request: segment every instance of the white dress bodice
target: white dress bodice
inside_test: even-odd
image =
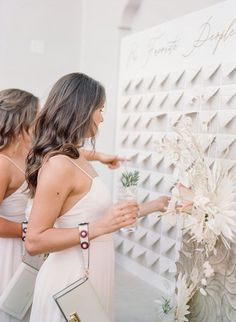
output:
[[[52,296],[67,286],[84,276],[84,263],[83,256],[80,245],[78,245],[57,252],[51,253],[42,266],[38,274],[36,284],[30,322],[37,322],[41,321],[48,322],[64,322],[64,319]],[[94,239],[90,241],[89,253],[90,263],[90,272],[89,277],[100,300],[112,321],[113,319],[113,299],[114,265],[114,247],[112,234],[107,234]],[[102,181],[99,177],[92,178],[88,175],[91,179],[91,186],[89,191],[66,212],[59,217],[54,224],[55,228],[69,228],[78,227],[78,224],[84,222],[91,222],[104,216],[111,204],[111,197],[109,191]]]

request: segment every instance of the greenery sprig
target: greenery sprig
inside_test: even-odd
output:
[[[125,187],[137,186],[139,179],[139,171],[136,170],[132,172],[130,171],[131,172],[125,171],[127,172],[122,173],[121,180],[121,182],[124,188]]]

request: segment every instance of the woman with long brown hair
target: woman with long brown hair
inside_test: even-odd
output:
[[[83,260],[80,245],[80,236],[77,224],[84,222],[89,223],[90,257],[90,279],[104,308],[111,319],[113,314],[112,310],[113,290],[114,258],[113,241],[111,233],[123,227],[134,223],[137,217],[138,207],[136,202],[129,202],[112,205],[109,192],[90,164],[79,151],[87,138],[91,138],[93,145],[98,126],[103,120],[102,112],[105,100],[105,90],[101,84],[84,74],[74,73],[62,77],[52,88],[44,107],[39,116],[35,128],[35,136],[32,149],[28,158],[26,174],[31,194],[34,199],[29,221],[26,242],[26,247],[31,254],[50,252],[49,256],[41,268],[37,278],[30,321],[58,322],[65,321],[53,298],[54,294],[83,276],[84,272]]]
[[[31,195],[34,199],[29,221],[26,240],[26,248],[33,255],[43,253],[51,253],[40,269],[37,277],[30,322],[61,322],[65,320],[53,298],[55,294],[80,278],[84,275],[84,265],[82,253],[84,242],[80,245],[82,235],[78,225],[85,222],[88,227],[89,243],[90,257],[90,279],[105,311],[112,322],[113,318],[113,296],[114,256],[113,241],[111,233],[136,222],[139,207],[135,201],[131,201],[112,205],[109,191],[90,164],[81,150],[85,141],[90,137],[93,145],[99,124],[103,121],[103,108],[105,101],[105,90],[99,82],[82,73],[72,73],[63,77],[54,85],[42,110],[36,122],[34,142],[28,157],[26,175]],[[167,205],[169,198],[164,196],[141,205],[139,209],[140,215],[143,216],[155,211],[163,211]],[[110,159],[110,167],[116,166],[120,159],[113,156],[104,159],[106,164]]]
[[[27,185],[25,181],[25,163],[26,157],[29,151],[31,139],[31,129],[37,113],[39,102],[38,98],[28,92],[18,89],[8,89],[0,91],[0,255],[0,295],[8,284],[21,262],[22,246],[22,236],[24,240],[24,226],[21,225],[25,220],[25,210],[28,199],[26,191]],[[15,319],[9,315],[0,310],[0,321],[5,322],[15,322],[20,320]]]

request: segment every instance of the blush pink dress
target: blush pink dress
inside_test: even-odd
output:
[[[80,246],[76,246],[50,254],[40,270],[37,277],[32,308],[30,322],[65,322],[64,318],[53,298],[53,295],[75,281],[84,276],[84,269],[83,258]],[[114,248],[112,235],[108,234],[94,239],[90,243],[90,280],[94,287],[100,300],[112,322],[113,320],[113,291],[114,269]],[[74,162],[69,158],[67,159],[71,162],[88,176],[91,180],[91,187],[88,193],[81,199],[68,211],[56,220],[55,227],[60,228],[68,228],[77,227],[80,222],[90,222],[104,215],[111,204],[111,199],[109,191],[99,177],[92,177],[88,174]]]

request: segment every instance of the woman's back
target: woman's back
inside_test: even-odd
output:
[[[0,260],[0,295],[4,289],[7,285],[14,274],[18,267],[21,262],[22,246],[22,242],[20,238],[12,238],[0,237],[0,251],[1,255]],[[25,180],[12,194],[3,199],[0,205],[0,217],[4,218],[8,220],[20,223],[25,220],[25,210],[28,199],[26,191],[25,192],[27,185]],[[0,322],[18,322],[18,320],[11,317],[3,312],[0,311]],[[15,171],[21,171],[24,173],[23,169],[20,170],[16,167]],[[7,158],[9,162],[13,162],[11,159]],[[1,155],[0,158],[6,158],[5,156]]]

